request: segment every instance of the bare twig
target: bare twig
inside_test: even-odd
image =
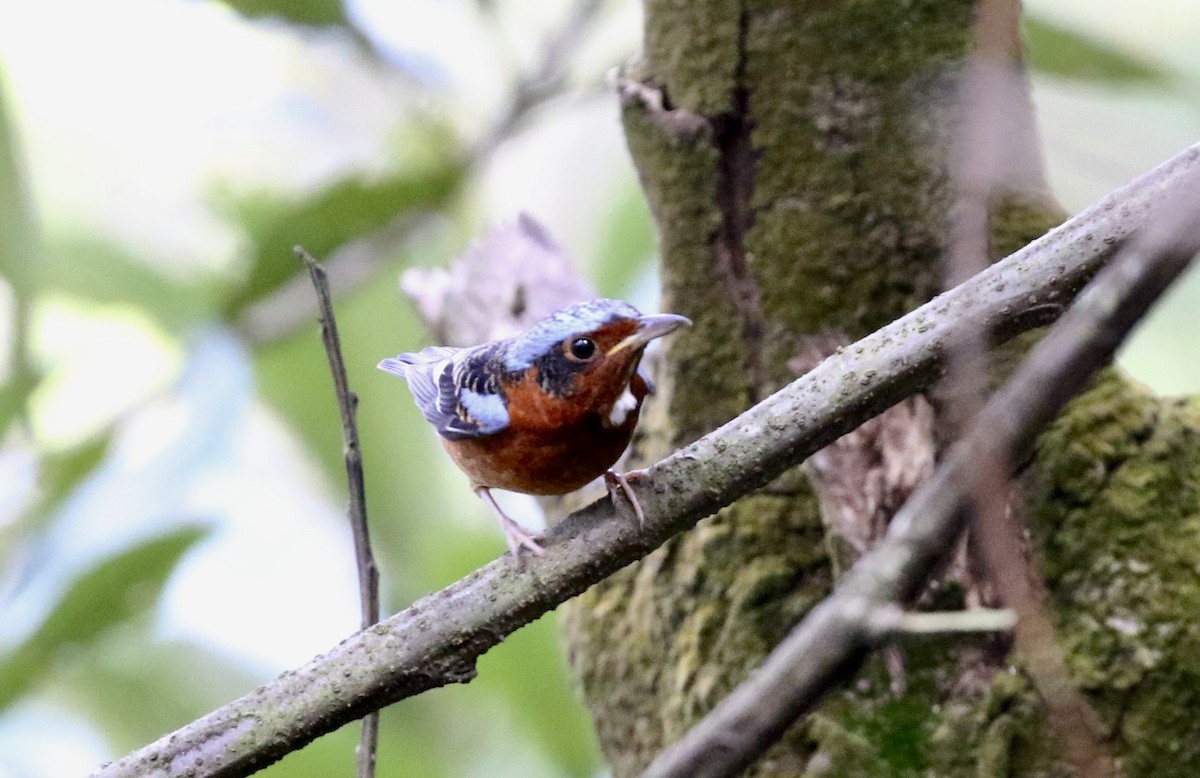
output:
[[[1012,629],[1018,619],[1013,611],[1002,609],[974,608],[959,611],[941,612],[916,612],[906,610],[895,604],[878,607],[867,616],[866,630],[874,643],[907,635],[934,635],[1007,631]]]
[[[829,689],[854,672],[881,638],[871,627],[871,613],[911,600],[954,546],[967,520],[971,493],[979,486],[978,460],[1011,461],[1011,453],[1026,451],[1056,414],[1109,360],[1128,332],[1200,250],[1200,199],[1196,198],[1198,179],[1176,195],[1185,207],[1165,209],[1152,226],[1093,281],[1059,323],[1041,341],[1011,379],[983,408],[967,435],[896,516],[884,541],[854,566],[832,596],[821,602],[770,655],[762,667],[680,740],[661,754],[644,773],[645,778],[722,778],[736,775],[771,745]]]
[[[343,427],[344,441],[344,455],[349,497],[347,513],[352,532],[359,579],[362,629],[367,629],[378,622],[380,613],[378,573],[370,542],[365,495],[365,483],[356,420],[357,396],[349,387],[333,309],[330,289],[325,270],[304,248],[297,246],[293,250],[306,266],[318,299],[322,336],[330,366]],[[378,710],[363,717],[360,744],[358,751],[358,778],[373,778],[375,770],[379,722]]]
[[[544,42],[539,63],[518,80],[507,108],[496,120],[477,148],[477,154],[484,155],[490,153],[502,140],[509,136],[531,110],[545,101],[561,90],[566,80],[566,58],[576,47],[579,41],[603,6],[599,0],[577,0],[568,11],[566,18],[556,31]]]
[[[545,535],[546,556],[516,560],[506,555],[370,629],[357,633],[324,655],[96,772],[97,776],[244,776],[371,710],[442,685],[471,680],[476,658],[510,634],[746,493],[761,486],[891,404],[931,383],[939,375],[948,336],[966,320],[981,321],[1002,340],[1052,319],[1113,252],[1115,243],[1142,225],[1149,209],[1174,193],[1180,180],[1200,170],[1200,145],[1172,160],[985,272],[833,356],[802,377],[733,420],[650,468],[636,488],[647,519],[640,530],[616,515],[611,500],[603,499],[573,514]]]

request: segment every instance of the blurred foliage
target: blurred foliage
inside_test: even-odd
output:
[[[50,695],[65,701],[69,709],[83,713],[100,727],[117,752],[130,751],[157,738],[167,729],[181,726],[194,718],[197,711],[207,711],[238,697],[256,685],[255,676],[233,660],[192,644],[156,640],[151,629],[139,620],[113,629],[96,643],[95,649],[59,670],[49,684]]]
[[[72,493],[78,488],[85,478],[99,466],[109,452],[111,441],[111,430],[107,430],[95,437],[63,451],[44,453],[40,459],[39,496],[27,512],[22,528],[27,533],[35,531],[52,518]]]
[[[30,354],[31,324],[45,299],[97,302],[136,309],[187,352],[205,331],[243,334],[257,381],[250,404],[283,421],[318,473],[295,490],[318,495],[339,515],[344,491],[341,430],[313,305],[286,331],[263,338],[247,330],[247,309],[258,306],[294,309],[312,304],[284,294],[303,271],[290,250],[299,243],[323,260],[362,240],[385,244],[338,292],[336,306],[350,382],[357,393],[369,508],[388,613],[453,580],[505,550],[498,530],[459,472],[447,467],[433,433],[417,412],[403,384],[373,368],[381,357],[426,345],[426,335],[396,289],[403,266],[444,262],[488,221],[510,217],[530,204],[505,201],[506,212],[481,213],[478,180],[490,170],[460,138],[482,136],[477,105],[451,90],[449,77],[435,80],[447,93],[423,95],[419,113],[397,106],[384,162],[374,174],[342,169],[321,185],[300,193],[231,183],[215,209],[237,228],[237,256],[217,270],[181,272],[173,258],[81,222],[58,223],[41,236],[8,106],[0,89],[0,272],[15,296],[7,383],[0,389],[0,427],[36,460],[38,487],[14,520],[0,526],[0,626],[14,594],[38,587],[62,593],[43,604],[44,616],[23,635],[0,634],[0,722],[25,699],[47,700],[94,725],[117,756],[251,689],[269,673],[240,657],[163,635],[155,621],[159,597],[178,563],[205,533],[164,515],[160,525],[76,571],[40,554],[69,524],[74,504],[97,499],[91,491],[119,452],[129,418],[114,418],[98,436],[66,450],[45,445],[14,421],[40,376]],[[383,711],[380,778],[532,775],[591,776],[601,769],[589,723],[574,696],[552,615],[519,632],[480,659],[480,676],[468,686],[440,689]],[[620,187],[555,193],[554,199],[604,198],[583,230],[583,264],[605,295],[626,296],[644,278],[655,247],[654,226],[630,172]],[[1162,65],[1143,61],[1062,22],[1035,16],[1025,21],[1032,66],[1041,72],[1102,85],[1162,86],[1178,77]],[[356,30],[341,1],[230,0],[224,3],[247,21],[308,36],[314,27],[341,29],[357,46],[345,58],[375,72],[392,73],[405,52],[385,58]],[[359,728],[348,725],[265,771],[275,777],[350,775]],[[493,0],[463,0],[477,11],[460,17],[511,20],[509,5]],[[552,96],[512,127],[517,133],[570,106]],[[444,54],[447,71],[452,61],[489,54],[460,48]],[[179,388],[167,391],[163,404],[182,403]],[[123,150],[133,171],[139,166],[135,151]],[[485,34],[505,36],[505,24],[494,24]],[[506,154],[503,141],[486,153]],[[500,94],[520,92],[509,83]]]
[[[599,228],[596,282],[599,289],[610,296],[619,296],[633,285],[638,271],[645,267],[645,260],[653,257],[656,250],[657,234],[642,192],[638,189],[628,189],[618,194]]]
[[[349,381],[359,398],[358,417],[373,541],[383,570],[384,602],[403,605],[426,591],[423,582],[435,580],[444,566],[435,549],[418,547],[422,527],[439,524],[438,512],[447,509],[436,489],[438,461],[428,455],[429,430],[417,414],[411,413],[403,385],[373,367],[384,356],[418,342],[419,325],[410,311],[398,302],[395,281],[398,263],[392,262],[368,284],[338,302],[338,324]],[[260,395],[279,411],[321,463],[332,484],[344,478],[341,425],[316,321],[285,338],[261,346],[255,355]],[[454,545],[454,536],[447,532],[446,545]]]
[[[0,69],[0,276],[9,284],[14,300],[12,315],[12,342],[8,368],[9,378],[0,389],[0,431],[7,429],[11,421],[24,407],[25,402],[37,381],[28,358],[28,339],[30,303],[37,291],[40,264],[37,257],[37,231],[22,167],[20,150],[9,114],[3,71]]]
[[[342,0],[221,0],[228,6],[249,19],[277,19],[298,25],[313,26],[350,26]]]
[[[60,655],[96,640],[114,627],[144,613],[155,605],[164,583],[183,554],[205,534],[203,529],[193,527],[177,530],[164,536],[132,546],[107,559],[75,580],[34,633],[14,650],[0,658],[0,709],[6,707],[35,684],[53,668]]]
[[[594,767],[596,754],[593,746],[590,721],[575,698],[560,691],[573,685],[562,660],[557,617],[542,619],[517,633],[480,659],[479,668],[481,679],[487,679],[486,690],[504,699],[507,708],[518,713],[522,733],[537,749],[551,758],[556,766],[555,775],[587,775]],[[542,700],[540,705],[526,705],[528,699]]]
[[[8,107],[3,72],[0,72],[0,272],[12,287],[18,297],[30,297],[35,291],[38,264],[35,260],[37,239],[32,208],[21,162],[21,153]]]
[[[122,245],[97,235],[79,231],[63,231],[47,237],[44,251],[47,287],[63,294],[98,303],[115,303],[135,307],[151,318],[168,332],[181,334],[212,318],[219,287],[219,280],[186,278],[154,267]]]
[[[384,228],[406,212],[443,208],[461,181],[462,166],[449,156],[438,163],[371,180],[356,176],[337,181],[307,197],[294,202],[261,194],[241,200],[231,215],[245,230],[253,248],[248,277],[232,291],[226,306],[228,316],[233,319],[247,304],[261,300],[291,278],[301,275],[302,265],[292,258],[292,248],[300,244],[316,257],[326,257],[335,249],[354,239]]]
[[[1030,54],[1029,63],[1034,69],[1057,76],[1108,84],[1147,83],[1166,84],[1171,74],[1159,65],[1118,50],[1111,45],[1094,39],[1081,30],[1073,29],[1037,15],[1025,15],[1023,26]]]

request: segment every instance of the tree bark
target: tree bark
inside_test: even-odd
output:
[[[965,0],[860,0],[686,3],[647,1],[644,60],[620,85],[628,143],[662,238],[664,309],[690,316],[696,326],[668,345],[665,376],[634,453],[652,461],[733,417],[804,370],[815,343],[861,336],[920,304],[939,290],[954,192],[954,142],[959,126],[958,84],[970,52],[1001,49],[1018,62],[1015,7],[1006,3],[1000,27],[976,24],[976,8]],[[1127,775],[1186,775],[1200,753],[1200,644],[1190,611],[1199,604],[1200,416],[1193,405],[1154,398],[1111,371],[1043,436],[1025,482],[1035,553],[1073,683],[1085,693]],[[614,775],[635,775],[741,681],[831,585],[837,549],[808,478],[798,469],[719,514],[571,602],[565,619],[571,657]],[[901,660],[872,663],[757,763],[750,775],[1051,775],[1067,773],[1032,684],[995,640],[909,643]],[[989,201],[989,253],[1001,257],[1043,233],[1063,217],[1043,184],[1027,92],[1005,112],[1008,174]],[[927,596],[946,606],[963,600],[965,589],[956,578]]]

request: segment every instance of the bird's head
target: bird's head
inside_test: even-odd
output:
[[[546,394],[556,398],[594,396],[598,402],[611,402],[628,387],[647,345],[653,340],[691,323],[686,317],[671,314],[643,315],[627,303],[609,299],[597,299],[572,305],[553,314],[511,340],[504,352],[504,368],[511,374],[532,377]]]

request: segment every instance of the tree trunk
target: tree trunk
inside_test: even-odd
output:
[[[646,0],[644,60],[621,87],[627,139],[661,235],[664,310],[688,315],[696,326],[668,346],[666,371],[634,454],[651,461],[725,422],[801,373],[819,344],[866,334],[939,292],[953,193],[950,150],[959,125],[955,95],[968,53],[997,44],[1018,60],[1015,7],[989,44],[967,0],[780,0],[752,3]],[[1043,437],[1025,482],[1037,558],[1073,682],[1087,694],[1127,775],[1189,775],[1200,753],[1200,636],[1189,613],[1200,603],[1199,419],[1195,406],[1158,400],[1110,372]],[[741,681],[810,607],[829,591],[841,553],[807,476],[799,470],[713,517],[570,604],[566,621],[571,657],[614,775],[633,776]],[[910,642],[890,662],[873,662],[756,764],[754,776],[839,775],[1064,775],[1034,688],[994,639]],[[1011,253],[1062,218],[1042,183],[1027,93],[1003,116],[1016,156],[1002,193],[989,201],[992,258]],[[951,582],[929,595],[943,607],[963,600],[964,589]]]

